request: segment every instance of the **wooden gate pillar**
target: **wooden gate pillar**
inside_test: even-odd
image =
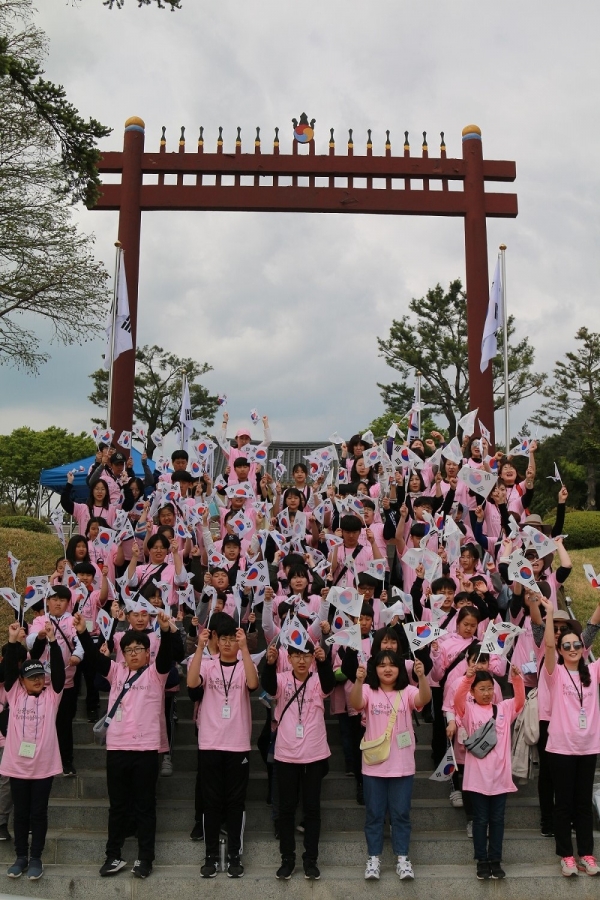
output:
[[[470,403],[470,409],[480,408],[478,416],[491,433],[492,445],[495,441],[492,367],[491,362],[485,372],[480,372],[481,346],[489,299],[488,258],[484,171],[481,131],[477,125],[469,125],[462,130],[463,159],[465,163],[464,193],[466,209],[464,219],[467,308],[468,360]]]
[[[133,408],[136,340],[141,217],[142,157],[144,150],[145,122],[137,117],[131,117],[125,123],[124,142],[122,160],[121,198],[118,231],[118,238],[123,247],[129,304],[133,350],[121,354],[114,362],[111,404],[111,419],[109,426],[115,431],[116,441],[123,430],[131,430],[133,422]]]

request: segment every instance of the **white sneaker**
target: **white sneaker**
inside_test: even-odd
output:
[[[396,868],[396,874],[399,876],[400,880],[410,879],[414,879],[414,872],[410,860],[405,856],[398,856],[398,860]]]
[[[365,871],[365,880],[380,880],[380,860],[378,856],[370,856],[367,860]]]
[[[470,819],[467,823],[466,828],[466,832],[468,837],[471,838],[473,837],[473,823]]]
[[[171,758],[169,754],[165,754],[162,759],[160,775],[163,777],[168,777],[172,776],[173,772],[173,766]]]
[[[454,808],[463,808],[463,803],[462,792],[458,790],[454,790],[450,793],[449,797],[451,804]]]

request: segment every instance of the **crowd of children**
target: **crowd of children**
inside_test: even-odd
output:
[[[220,832],[227,831],[226,876],[242,878],[245,814],[252,736],[251,694],[258,690],[266,708],[264,727],[257,744],[267,770],[274,828],[282,859],[275,877],[289,881],[296,868],[296,814],[301,806],[305,878],[318,880],[322,782],[330,768],[326,715],[337,717],[346,773],[356,781],[356,802],[365,807],[366,880],[379,880],[387,815],[399,880],[415,878],[410,858],[411,802],[415,772],[415,721],[432,722],[431,763],[441,781],[451,777],[450,804],[464,809],[479,880],[501,879],[505,807],[519,777],[528,777],[537,750],[541,834],[554,838],[563,876],[600,874],[594,855],[592,792],[600,743],[599,662],[590,661],[590,647],[600,628],[600,603],[585,628],[566,611],[563,587],[572,566],[561,535],[568,491],[560,485],[555,526],[550,529],[528,511],[535,492],[535,441],[528,442],[525,478],[519,479],[517,458],[489,454],[486,439],[468,436],[446,443],[437,431],[426,441],[375,440],[369,433],[321,449],[287,475],[279,457],[272,476],[264,463],[271,436],[265,416],[263,444],[251,445],[249,429],[238,430],[234,447],[226,438],[227,413],[218,440],[226,459],[225,476],[212,480],[209,467],[175,450],[170,472],[151,472],[145,458],[143,480],[120,451],[101,444],[88,476],[89,500],[74,502],[70,474],[60,502],[77,526],[27,624],[20,616],[10,627],[0,669],[0,840],[11,840],[7,825],[13,808],[16,858],[7,875],[40,879],[53,778],[74,776],[73,721],[81,687],[96,740],[106,746],[108,834],[101,876],[114,876],[126,867],[122,843],[134,833],[139,847],[132,874],[140,879],[151,875],[155,854],[157,780],[173,773],[174,700],[185,673],[199,742],[192,841],[205,841],[204,879],[220,872]],[[100,693],[108,693],[107,713],[100,716]]]

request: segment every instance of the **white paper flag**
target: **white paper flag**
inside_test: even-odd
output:
[[[453,749],[452,742],[450,742],[444,757],[433,774],[429,776],[429,780],[440,782],[445,781],[450,781],[453,775],[457,770],[457,766]]]
[[[478,408],[462,416],[457,423],[462,430],[464,435],[472,436],[474,432],[476,417],[477,419]]]

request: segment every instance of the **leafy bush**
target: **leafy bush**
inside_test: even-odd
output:
[[[564,530],[569,536],[566,542],[566,546],[567,550],[576,549],[583,549],[595,547],[600,547],[600,512],[582,511],[573,511],[566,514]],[[553,515],[548,521],[554,522]]]
[[[51,529],[45,523],[38,519],[26,516],[0,516],[0,527],[4,528],[21,529],[32,532],[43,533],[51,533]]]

